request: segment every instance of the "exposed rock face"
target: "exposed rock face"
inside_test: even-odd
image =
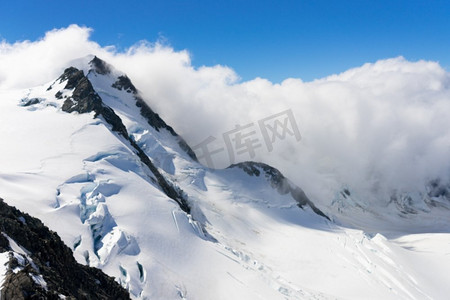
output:
[[[70,113],[75,111],[79,113],[85,113],[95,111],[96,113],[101,111],[102,107],[100,98],[93,88],[93,87],[89,80],[85,77],[83,72],[75,68],[69,67],[59,78],[61,82],[68,80],[65,89],[74,89],[72,96],[66,99],[62,107],[63,111]]]
[[[1,291],[1,299],[59,299],[64,296],[68,299],[130,299],[128,292],[111,278],[98,269],[92,268],[78,264],[75,260],[71,251],[61,240],[57,234],[51,231],[39,220],[21,212],[13,207],[9,206],[0,198],[0,252],[9,254],[6,276]]]
[[[298,206],[302,208],[305,206],[309,206],[315,213],[330,220],[321,210],[317,208],[314,204],[306,195],[302,189],[289,182],[287,178],[278,170],[266,164],[262,163],[248,161],[232,165],[228,168],[239,168],[251,176],[259,177],[263,171],[264,174],[267,181],[268,180],[272,187],[277,190],[280,194],[285,194],[290,193],[292,197],[296,200]]]
[[[121,75],[123,76],[119,76],[117,80],[112,86],[113,87],[119,90],[124,90],[128,92],[129,93],[137,94],[137,90],[130,80],[126,75]]]
[[[111,72],[111,68],[109,64],[95,56],[90,62],[90,63],[93,67],[96,73],[103,75],[109,74]]]
[[[116,82],[112,84],[112,87],[120,90],[124,90],[129,93],[132,93],[136,102],[136,106],[140,108],[141,115],[147,120],[148,124],[158,131],[161,129],[165,129],[178,139],[178,143],[182,150],[186,152],[194,161],[198,161],[194,152],[186,142],[175,131],[171,126],[167,125],[161,117],[151,109],[139,95],[138,91],[129,78],[125,74],[118,77]],[[109,64],[95,56],[93,60],[90,61],[90,65],[97,74],[104,75],[111,73],[111,68]],[[75,109],[68,109],[67,112],[76,111],[81,112]],[[84,87],[84,88],[88,94],[89,87]],[[71,107],[69,101],[67,107]],[[65,87],[69,89],[71,85]],[[67,77],[63,77],[62,75],[61,78],[66,78]],[[82,99],[78,99],[79,102]]]
[[[178,138],[178,144],[180,145],[181,149],[185,151],[194,161],[198,161],[198,160],[194,152],[190,147],[173,129],[173,128],[168,125],[162,120],[158,114],[154,113],[152,109],[139,97],[136,97],[136,106],[140,107],[141,111],[141,115],[145,117],[150,125],[159,131],[160,127],[165,129]]]
[[[178,139],[178,144],[194,161],[198,161],[198,160],[194,152],[186,142],[175,131],[171,126],[167,125],[163,119],[149,107],[143,99],[138,95],[138,91],[127,76],[119,76],[116,82],[111,86],[119,90],[124,90],[129,93],[133,93],[134,97],[136,101],[136,106],[140,108],[141,115],[147,120],[148,124],[154,128],[158,131],[161,129],[165,129]]]
[[[67,80],[67,83],[65,87],[67,89],[72,89],[76,87],[79,82],[84,76],[84,72],[73,67],[68,67],[64,72],[59,78],[59,79],[61,83]]]

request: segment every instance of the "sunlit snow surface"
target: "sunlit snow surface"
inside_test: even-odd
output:
[[[371,211],[356,205],[340,205],[339,210],[320,207],[332,215],[333,223],[307,209],[301,210],[290,195],[281,195],[261,176],[251,176],[237,168],[212,171],[191,160],[179,147],[173,136],[165,130],[155,131],[140,114],[132,94],[110,87],[120,73],[113,71],[108,77],[91,72],[88,76],[102,100],[120,116],[130,135],[155,163],[162,173],[187,194],[192,208],[192,216],[185,213],[159,189],[150,170],[142,164],[127,141],[113,132],[103,120],[91,114],[67,114],[61,110],[62,101],[54,97],[56,92],[64,89],[65,84],[58,81],[48,90],[51,83],[26,91],[0,91],[0,196],[8,203],[38,218],[59,234],[67,245],[72,248],[78,262],[101,268],[128,289],[133,298],[158,299],[446,299],[450,293],[450,213],[437,209],[412,215],[401,216],[380,211]],[[36,98],[39,103],[23,107],[24,101]]]

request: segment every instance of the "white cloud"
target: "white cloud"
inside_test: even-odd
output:
[[[450,75],[438,63],[427,61],[410,62],[401,57],[378,61],[312,82],[303,82],[298,79],[287,79],[280,84],[274,84],[267,80],[259,78],[241,83],[237,74],[229,67],[219,66],[194,68],[187,51],[176,51],[167,46],[142,42],[123,52],[118,52],[112,47],[102,47],[89,39],[91,29],[72,25],[67,28],[48,32],[42,40],[0,44],[0,88],[24,88],[54,80],[73,59],[90,54],[96,55],[128,74],[150,105],[193,146],[211,135],[221,140],[223,133],[232,130],[236,124],[245,125],[288,109],[293,111],[302,136],[300,143],[289,136],[276,142],[274,151],[269,152],[262,147],[256,151],[257,159],[278,167],[311,195],[324,201],[330,201],[336,188],[348,185],[365,197],[377,196],[393,188],[412,190],[422,187],[424,182],[432,178],[448,176],[450,163]],[[217,164],[227,165],[229,161],[225,152],[217,156]],[[248,160],[249,156],[241,155],[239,160]]]
[[[88,40],[91,30],[87,28],[82,28],[76,25],[72,25],[67,28],[47,32],[44,38],[35,42],[23,41],[10,44],[4,41],[0,45],[0,79],[4,78],[0,83],[3,88],[12,87],[21,87],[25,88],[42,83],[43,80],[50,81],[64,69],[64,64],[75,57],[84,56],[94,52],[101,50],[98,44]]]

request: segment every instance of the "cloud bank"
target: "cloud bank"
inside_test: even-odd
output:
[[[311,82],[290,78],[277,85],[259,77],[243,83],[231,68],[218,65],[214,66],[193,67],[188,51],[178,51],[158,43],[140,42],[123,52],[118,51],[113,47],[102,47],[90,38],[91,29],[72,25],[67,28],[50,31],[40,40],[11,43],[4,41],[0,43],[0,89],[27,88],[54,80],[74,59],[91,54],[97,55],[128,75],[151,106],[193,146],[212,136],[216,138],[211,148],[225,147],[222,134],[231,132],[237,124],[242,126],[253,123],[254,137],[262,143],[251,158],[248,153],[235,154],[236,161],[259,160],[277,167],[316,200],[326,203],[331,201],[337,190],[347,187],[371,201],[385,202],[390,191],[396,189],[407,191],[423,190],[425,182],[438,177],[449,180],[450,166],[450,74],[436,62],[426,61],[410,62],[401,57],[382,60]],[[257,121],[287,110],[292,111],[296,125],[301,134],[300,142],[288,134],[274,142],[272,152],[265,147]],[[230,163],[227,151],[214,155],[215,166],[224,167]]]

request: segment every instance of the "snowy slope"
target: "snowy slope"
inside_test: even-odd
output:
[[[25,91],[0,91],[0,136],[3,142],[0,152],[0,194],[8,203],[42,220],[71,247],[78,262],[101,268],[128,289],[133,298],[152,299],[436,299],[445,299],[450,292],[450,277],[446,276],[450,263],[450,225],[448,209],[431,209],[411,215],[400,214],[391,207],[385,209],[396,212],[390,216],[360,206],[362,202],[338,191],[333,206],[317,208],[302,190],[266,165],[250,163],[242,164],[223,170],[210,170],[197,163],[194,154],[179,136],[142,101],[141,97],[126,76],[97,58],[91,57],[73,61],[73,66],[84,73],[76,80],[68,76]],[[80,83],[93,88],[85,96]],[[81,99],[94,100],[82,108]]]

